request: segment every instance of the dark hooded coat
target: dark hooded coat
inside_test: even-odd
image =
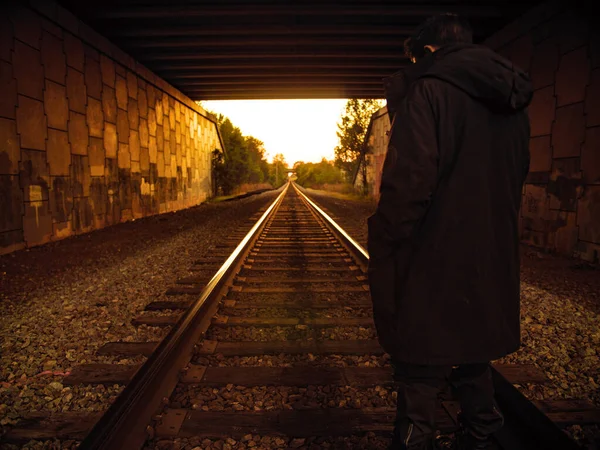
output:
[[[380,190],[380,200],[375,214],[369,218],[369,280],[379,340],[384,349],[400,361],[417,364],[457,364],[486,362],[516,351],[520,345],[520,279],[518,218],[523,184],[529,167],[529,121],[526,108],[532,97],[532,88],[528,76],[507,60],[485,47],[473,45],[452,45],[444,47],[386,81],[389,108],[393,119]]]

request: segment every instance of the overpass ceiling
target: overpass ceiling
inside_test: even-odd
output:
[[[301,98],[379,98],[383,96],[382,79],[409,63],[403,55],[402,41],[427,17],[438,12],[456,12],[464,15],[473,23],[475,42],[480,42],[540,2],[533,0],[512,1],[500,0],[466,1],[460,2],[444,0],[431,1],[369,0],[341,1],[313,0],[208,1],[106,0],[58,0],[61,4],[97,31],[194,100]]]

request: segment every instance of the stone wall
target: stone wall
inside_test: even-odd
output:
[[[211,194],[210,151],[222,148],[216,125],[199,106],[115,47],[65,10],[50,2],[38,2],[32,7],[3,5],[0,10],[0,254],[93,230],[128,220],[179,209],[199,204]]]
[[[529,111],[531,124],[531,137],[530,144],[531,160],[530,171],[523,194],[521,229],[523,241],[553,252],[593,261],[600,257],[600,36],[592,25],[592,14],[566,6],[568,2],[551,2],[529,13],[490,39],[487,44],[530,73],[535,91]]]
[[[387,151],[388,139],[388,133],[390,129],[390,122],[386,105],[374,113],[370,120],[370,124],[366,138],[368,147],[368,151],[366,155],[362,155],[358,171],[354,180],[354,187],[361,193],[365,192],[363,185],[363,178],[361,175],[364,169],[365,159],[367,165],[366,169],[367,173],[367,189],[368,195],[377,200],[379,199],[379,190],[383,165]]]

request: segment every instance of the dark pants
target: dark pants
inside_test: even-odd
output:
[[[395,381],[398,385],[397,410],[393,443],[393,448],[428,449],[436,430],[435,419],[436,403],[438,396],[445,386],[449,383],[460,403],[461,411],[461,422],[471,439],[478,441],[484,441],[503,426],[503,418],[494,400],[494,391],[489,364],[469,364],[458,366],[425,366],[404,363],[392,360]]]

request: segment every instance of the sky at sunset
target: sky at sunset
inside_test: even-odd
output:
[[[336,124],[339,122],[347,99],[298,99],[296,100],[245,100],[205,101],[201,102],[202,107],[211,112],[224,115],[230,119],[234,126],[239,127],[243,135],[252,136],[264,142],[267,158],[269,162],[275,154],[282,153],[290,167],[295,161],[318,162],[324,157],[330,160],[334,159],[334,149],[338,143]]]

